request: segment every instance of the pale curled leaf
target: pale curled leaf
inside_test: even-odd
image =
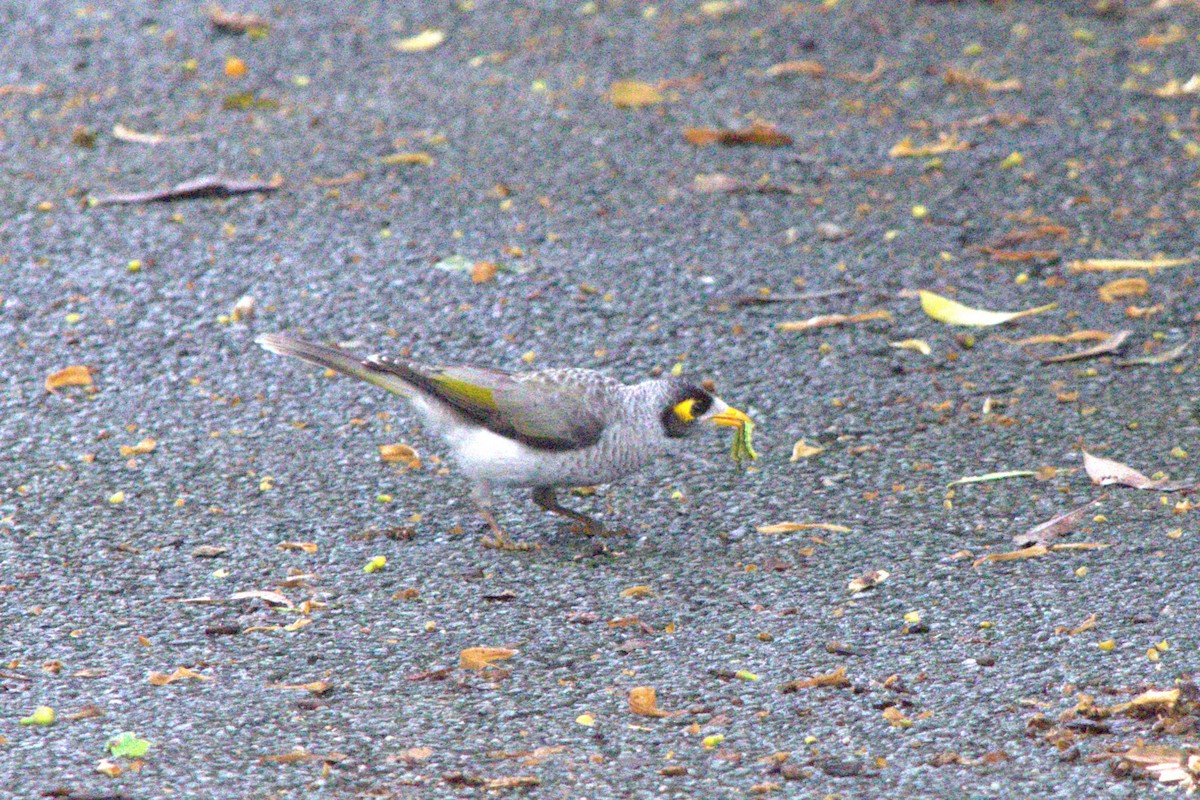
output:
[[[1120,330],[1110,336],[1106,339],[1091,347],[1071,353],[1050,357],[1040,358],[1041,362],[1045,364],[1060,363],[1096,357],[1113,353],[1119,351],[1131,334],[1132,330]]]
[[[975,560],[972,564],[974,568],[986,563],[1001,562],[1031,558],[1047,555],[1050,551],[1049,547],[1042,545],[1036,545],[1034,546],[1026,547],[1016,551],[989,554]]]
[[[870,321],[892,321],[891,313],[884,309],[878,309],[870,311],[851,314],[840,314],[820,315],[805,320],[780,322],[776,327],[782,331],[805,331],[846,324],[853,324]]]
[[[1153,355],[1130,358],[1114,362],[1115,366],[1123,368],[1137,366],[1162,365],[1176,361],[1184,355],[1190,347],[1193,341],[1189,339],[1178,346]]]
[[[430,51],[443,43],[447,37],[444,31],[433,29],[426,29],[420,33],[409,37],[392,41],[392,47],[398,52],[410,54]]]
[[[422,465],[419,455],[415,449],[409,445],[401,443],[378,445],[379,457],[386,463],[400,463],[411,469],[418,469]]]
[[[794,444],[790,458],[790,462],[795,462],[813,457],[825,451],[824,447],[809,445],[805,439],[800,439]]]
[[[930,317],[945,324],[978,327],[987,327],[1002,324],[1026,316],[1052,310],[1058,306],[1056,302],[1033,308],[1015,312],[998,312],[972,308],[956,301],[926,290],[920,290],[919,295],[923,310]]]
[[[891,574],[885,570],[875,570],[866,573],[850,581],[847,587],[847,591],[857,594],[873,588],[887,579]]]
[[[204,176],[177,184],[169,189],[110,195],[90,198],[89,204],[93,206],[116,204],[139,204],[176,201],[193,199],[224,198],[247,193],[269,193],[278,190],[283,184],[283,177],[277,176],[269,181],[250,179],[225,178],[217,176]]]
[[[1099,287],[1098,292],[1101,301],[1107,303],[1113,303],[1120,299],[1131,297],[1140,297],[1146,295],[1149,290],[1149,283],[1143,278],[1135,277],[1133,278],[1122,278],[1111,281]]]
[[[890,347],[897,349],[913,350],[923,355],[927,356],[931,355],[932,351],[929,345],[925,340],[919,339],[907,339],[888,343]]]
[[[761,534],[779,534],[811,530],[824,530],[832,532],[848,532],[852,529],[842,525],[831,523],[800,523],[788,521],[768,525],[758,526],[755,530]]]
[[[1014,536],[1014,542],[1021,546],[1046,546],[1059,537],[1069,532],[1084,518],[1093,506],[1106,498],[1108,494],[1104,494],[1083,505],[1054,517],[1029,529],[1025,532]]]
[[[1084,451],[1083,456],[1085,471],[1094,483],[1102,486],[1116,484],[1141,490],[1151,490],[1167,492],[1174,492],[1190,487],[1187,483],[1165,480],[1154,480],[1122,463],[1105,458],[1096,456]]]

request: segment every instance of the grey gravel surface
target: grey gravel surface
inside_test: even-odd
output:
[[[1147,272],[1148,294],[1103,304],[1096,289],[1122,273],[1071,273],[1069,262],[1087,257],[1200,257],[1196,95],[1156,98],[1149,90],[1191,77],[1200,61],[1195,5],[1132,3],[1102,14],[1089,4],[867,2],[763,4],[590,3],[247,3],[272,24],[265,39],[218,33],[194,3],[6,4],[0,14],[0,258],[0,794],[6,797],[247,798],[496,796],[581,797],[1141,797],[1164,791],[1088,760],[1116,745],[1197,741],[1124,717],[1061,751],[1025,730],[1035,712],[1055,719],[1083,691],[1108,704],[1194,676],[1200,662],[1200,532],[1187,497],[1115,487],[1068,540],[1112,545],[973,567],[975,557],[1013,549],[1011,536],[1101,494],[1081,471],[1081,449],[1192,480],[1200,454],[1196,349],[1171,364],[1118,369],[1111,358],[1043,366],[1034,357],[1078,346],[1013,347],[1014,338],[1079,329],[1133,330],[1123,357],[1168,349],[1199,333],[1195,266]],[[628,381],[680,364],[756,417],[759,463],[741,471],[717,435],[694,443],[695,460],[664,462],[576,504],[629,531],[601,542],[574,535],[517,494],[502,498],[501,519],[533,553],[486,551],[463,481],[393,396],[262,353],[252,336],[279,329],[435,361],[596,367]],[[160,188],[210,173],[285,179],[275,194],[89,209],[85,197]],[[931,289],[983,308],[1011,310],[1058,302],[1058,309],[995,329],[948,328],[922,314],[912,290]],[[685,126],[743,127],[757,118],[777,123],[795,142],[786,148],[692,147],[680,134]],[[153,743],[140,769],[111,778],[95,771],[110,738],[125,730]],[[692,179],[715,172],[792,187],[787,193],[697,194]],[[777,330],[779,321],[883,308],[893,319],[796,333]],[[663,103],[618,110],[604,95],[617,79],[655,83]],[[732,306],[731,295],[863,288],[826,301]],[[488,673],[457,670],[461,650],[478,645],[519,650]],[[934,157],[890,158],[899,141],[936,142],[942,133],[971,146]],[[485,284],[433,266],[453,254],[506,267]],[[947,488],[959,476],[1044,466],[1057,475]],[[94,387],[45,391],[45,377],[72,364],[94,368]],[[402,55],[390,43],[430,27],[448,35],[434,51]],[[947,83],[947,68],[1022,84],[1010,93]],[[780,692],[781,684],[842,668],[853,685]],[[628,691],[653,686],[666,718],[631,715]],[[116,140],[113,125],[196,139],[146,145]],[[420,469],[380,463],[378,444],[416,446]],[[762,534],[757,527],[784,521],[835,523],[849,530]],[[766,76],[773,63],[819,61],[825,76]],[[876,590],[852,597],[846,583],[877,568],[891,574]],[[206,677],[155,687],[147,678],[182,666]],[[249,589],[283,592],[294,608],[229,596]],[[17,723],[42,704],[60,715],[49,728]],[[980,247],[1059,253],[1005,262]],[[237,91],[279,107],[223,110]],[[1043,225],[1063,231],[1006,245],[1003,236]],[[788,461],[797,439],[826,447],[817,457]],[[394,152],[428,152],[432,164],[386,164]],[[928,341],[931,356],[888,346],[911,337]],[[227,320],[237,300],[256,298],[250,319]],[[119,450],[151,437],[157,449],[127,458]],[[527,788],[487,788],[503,778],[537,779]],[[228,56],[244,59],[243,78],[223,74]],[[816,233],[821,222],[850,233],[833,242]],[[894,705],[913,723],[899,728],[882,714]],[[285,687],[328,681],[324,694]],[[1093,630],[1062,633],[1095,615]]]

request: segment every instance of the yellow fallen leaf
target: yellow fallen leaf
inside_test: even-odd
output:
[[[407,165],[412,166],[433,164],[434,159],[430,154],[423,152],[398,152],[379,158],[380,163],[388,165]]]
[[[151,671],[148,675],[148,682],[152,685],[157,686],[161,686],[187,679],[205,681],[212,680],[212,677],[203,675],[185,667],[181,667],[168,674]]]
[[[824,452],[825,448],[823,447],[808,445],[804,439],[800,439],[794,444],[790,460],[792,462],[796,462],[800,460],[809,458]]]
[[[801,523],[786,521],[770,525],[758,526],[755,530],[761,534],[778,534],[809,530],[824,530],[834,532],[848,532],[852,529],[845,526],[831,523]]]
[[[156,449],[157,443],[155,439],[147,437],[140,441],[137,445],[131,446],[121,446],[119,450],[122,457],[129,458],[138,455],[148,454],[152,452]]]
[[[1122,278],[1107,283],[1098,288],[1099,297],[1103,302],[1112,303],[1122,298],[1144,296],[1149,292],[1149,283],[1144,278]]]
[[[54,724],[56,720],[56,712],[51,706],[38,706],[30,716],[19,719],[20,725],[33,725],[46,726]]]
[[[920,290],[919,294],[923,310],[933,319],[947,324],[982,327],[998,325],[1018,318],[1051,310],[1057,307],[1057,302],[1017,312],[997,312],[973,308],[926,290]]]
[[[51,374],[45,380],[44,386],[46,391],[53,392],[60,388],[68,386],[92,386],[92,376],[96,369],[82,365],[73,365]]]
[[[631,689],[629,693],[629,703],[631,713],[641,716],[654,717],[665,717],[671,715],[657,707],[656,692],[654,688],[642,686]]]
[[[921,339],[908,339],[900,341],[888,343],[891,348],[912,350],[927,356],[931,355],[931,349],[928,343]]]
[[[660,103],[665,99],[662,93],[652,85],[638,81],[618,81],[611,85],[608,94],[608,99],[616,108],[642,108]]]
[[[386,566],[387,562],[386,556],[378,555],[369,560],[363,567],[363,572],[370,574],[381,570]]]
[[[575,722],[581,726],[592,727],[595,725],[595,719],[593,715],[586,713],[576,716]]]
[[[1074,273],[1085,272],[1135,270],[1151,270],[1193,264],[1194,258],[1173,258],[1157,257],[1150,259],[1089,259],[1073,261],[1070,265],[1070,272]]]
[[[492,666],[492,662],[511,658],[519,652],[513,649],[498,647],[473,647],[461,650],[459,667],[463,669],[476,670],[482,670]]]
[[[287,632],[294,632],[310,624],[311,624],[311,619],[306,617],[300,617],[293,622],[283,627],[283,630]]]
[[[780,322],[776,327],[782,331],[804,331],[837,325],[857,323],[876,320],[891,321],[893,316],[884,308],[870,311],[853,314],[840,314],[820,315],[805,320]]]
[[[392,45],[395,50],[404,53],[412,53],[425,52],[435,48],[444,42],[446,35],[443,31],[434,29],[426,29],[420,33],[410,37],[393,41]]]
[[[401,463],[412,469],[420,468],[421,464],[418,452],[409,445],[401,443],[378,445],[381,460],[387,463]]]
[[[906,137],[890,149],[889,156],[893,158],[910,157],[924,157],[965,150],[970,147],[970,143],[961,141],[954,135],[941,135],[938,142],[926,144],[919,146],[915,145],[911,137]]]

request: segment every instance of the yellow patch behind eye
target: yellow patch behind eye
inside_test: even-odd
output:
[[[673,408],[675,415],[681,420],[685,422],[690,422],[695,419],[693,408],[696,402],[695,398],[689,398],[677,404]]]

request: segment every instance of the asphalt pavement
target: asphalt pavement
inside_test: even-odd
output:
[[[1167,793],[1120,754],[1138,744],[1197,746],[1196,672],[1200,668],[1200,530],[1196,494],[1094,485],[1082,467],[1085,450],[1154,478],[1200,481],[1200,10],[1191,2],[256,3],[228,7],[215,18],[198,3],[9,4],[0,9],[0,794],[11,798],[687,797],[1147,798]],[[540,366],[596,367],[628,382],[681,367],[751,414],[760,458],[751,468],[734,465],[725,436],[692,443],[693,458],[663,462],[592,495],[564,499],[625,531],[600,540],[573,533],[518,493],[501,496],[497,513],[530,553],[489,551],[465,483],[396,397],[262,352],[253,336],[284,329],[363,351],[516,370]],[[106,196],[163,189],[206,174],[266,183],[261,192],[106,205]],[[986,311],[1017,311],[1058,304],[993,328],[951,326],[929,318],[916,292],[928,290]],[[1012,539],[1065,511],[1095,500],[1071,531],[1013,560],[980,560],[1022,549]],[[1044,359],[1113,339],[1081,333],[1073,341],[1015,344],[1073,332],[1129,330],[1119,351],[1056,363]],[[1179,691],[1171,704],[1089,713],[1087,702],[1111,708],[1151,690]],[[379,444],[408,443],[420,464],[381,461]],[[108,746],[124,732],[148,750],[119,755]],[[851,592],[852,580],[878,570],[888,575],[874,588]],[[505,649],[482,670],[463,650]],[[1007,471],[1027,474],[951,487],[960,478]],[[42,705],[57,715],[52,725],[23,724]],[[1098,272],[1097,258],[1139,262]],[[781,330],[779,323],[847,314]]]

